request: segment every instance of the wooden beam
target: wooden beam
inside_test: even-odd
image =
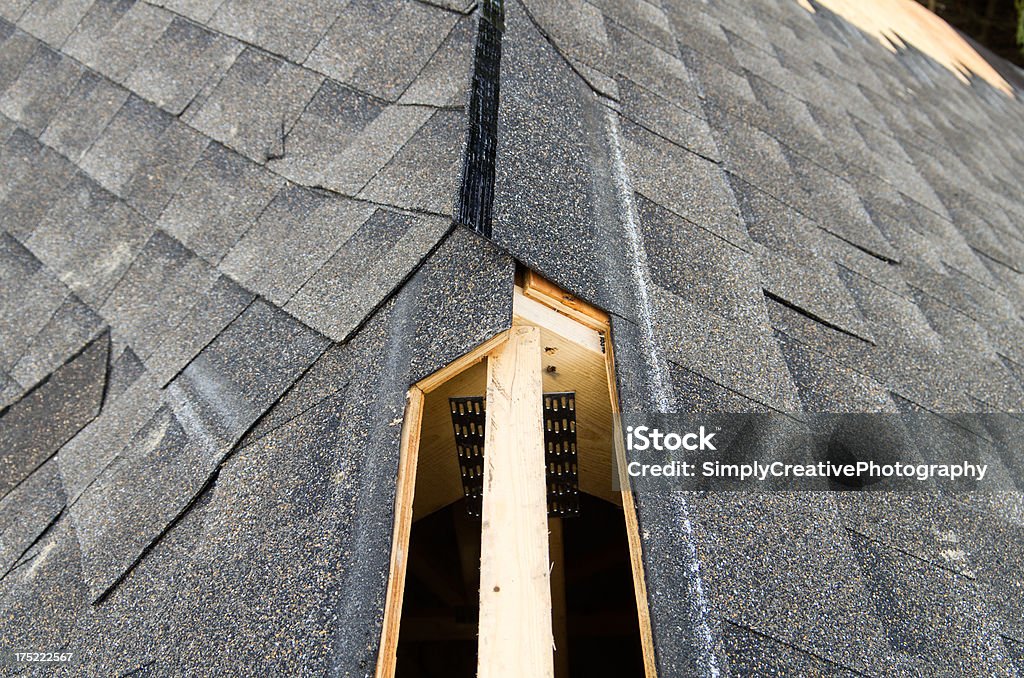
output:
[[[488,357],[486,432],[486,461],[484,473],[478,678],[506,678],[514,675],[535,678],[553,678],[552,626],[548,552],[546,490],[544,460],[540,330],[534,326],[512,327],[508,341]]]
[[[598,354],[603,354],[603,345],[601,333],[595,329],[587,327],[560,313],[549,306],[525,296],[520,288],[515,287],[513,305],[514,324],[527,324],[545,328],[570,340],[577,344]]]
[[[464,497],[449,401],[449,397],[485,396],[486,386],[486,367],[481,361],[468,367],[425,396],[423,418],[417,469],[417,488],[415,497],[413,518],[415,522],[450,504],[460,500]]]
[[[423,393],[429,393],[465,370],[483,360],[489,353],[506,340],[507,332],[501,332],[481,344],[443,368],[419,381],[416,385]]]
[[[523,292],[525,296],[545,304],[591,328],[599,330],[607,328],[609,321],[607,314],[599,309],[579,299],[532,271],[526,270],[523,280]]]
[[[965,73],[974,74],[1012,98],[1014,89],[985,58],[959,33],[945,21],[914,0],[816,0],[820,4],[868,34],[873,35],[895,51],[895,44],[900,42],[911,45],[951,71],[967,85],[970,81]],[[804,0],[797,0],[807,8],[811,5]]]
[[[408,558],[408,550],[412,519],[412,512],[424,396],[420,388],[412,387],[408,392],[402,430],[395,502],[393,536],[382,631],[376,674],[376,678],[392,678],[395,674],[400,623]]]
[[[626,462],[621,423],[621,412],[615,375],[614,354],[609,340],[606,355],[606,372],[614,422],[613,445],[614,464],[621,487],[622,505],[626,527],[634,585],[634,590],[640,631],[642,650],[646,678],[657,678],[657,671],[642,551],[636,507],[626,468]]]

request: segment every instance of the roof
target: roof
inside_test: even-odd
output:
[[[909,43],[894,51],[825,6],[789,1],[509,0],[505,5],[499,71],[481,69],[480,33],[498,28],[496,3],[461,0],[268,1],[0,0],[0,613],[7,645],[80,651],[87,670],[105,673],[187,666],[217,669],[368,675],[374,668],[383,607],[402,411],[407,387],[509,325],[516,261],[611,313],[621,401],[626,411],[924,411],[951,428],[950,413],[1020,412],[1024,398],[1024,197],[1024,111],[1020,98],[978,78],[964,79]],[[994,496],[774,495],[754,500],[719,494],[651,497],[638,503],[655,641],[661,675],[780,670],[1024,675],[1024,480],[1011,462],[1013,491]],[[483,187],[484,205],[465,199],[466,186]],[[501,85],[494,108],[480,92]],[[489,238],[465,227],[487,222]]]

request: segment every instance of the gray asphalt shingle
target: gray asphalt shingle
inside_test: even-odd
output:
[[[90,344],[78,354],[61,356],[61,361],[46,381],[0,413],[0,497],[6,496],[56,452],[66,442],[94,418],[100,409],[103,394],[109,339],[105,335]]]
[[[208,23],[212,28],[261,47],[272,53],[282,56],[295,63],[301,63],[331,25],[346,3],[339,3],[326,0],[300,0],[296,2],[282,3],[271,0],[224,0],[217,5],[217,10]]]
[[[4,535],[0,547],[0,573],[6,575],[41,534],[57,517],[64,508],[66,499],[63,491],[56,459],[50,459],[16,488],[0,500],[0,534]]]
[[[172,235],[209,262],[217,264],[256,219],[285,182],[281,179],[243,156],[213,141],[204,151],[159,219],[158,226]]]
[[[120,579],[155,538],[186,507],[244,432],[323,351],[328,341],[266,303],[257,302],[240,315],[169,384],[162,397],[162,405],[84,491],[71,509],[83,555],[83,571],[93,599],[99,596]],[[145,484],[137,481],[143,472],[149,480]]]
[[[53,148],[73,162],[77,162],[96,140],[128,99],[129,92],[105,78],[90,71],[85,71],[61,106],[52,116],[47,127],[39,138],[41,142]]]
[[[52,269],[67,286],[89,304],[99,305],[119,279],[150,235],[152,228],[147,222],[85,175],[79,173],[69,182],[64,195],[48,213],[26,242],[26,246],[45,264]]]
[[[142,0],[96,0],[61,47],[62,52],[72,57],[116,82],[123,83],[150,48],[172,21],[173,15]]]
[[[328,260],[374,211],[374,206],[353,201],[324,192],[289,184],[273,199],[259,218],[224,258],[220,266],[221,270],[279,306],[283,306],[306,281]]]
[[[93,0],[34,0],[18,20],[19,27],[35,36],[57,49],[61,46],[82,19],[93,4]]]
[[[166,234],[158,230],[149,239],[100,308],[100,313],[114,327],[119,338],[125,340],[145,363],[166,335],[177,327],[186,311],[198,300],[206,297],[218,276],[214,268]]]
[[[464,145],[463,113],[454,111],[437,110],[426,120],[394,155],[366,184],[357,196],[373,201],[409,209],[437,214],[451,214],[457,189],[462,152]],[[330,170],[337,171],[340,163],[336,162]]]
[[[380,208],[351,235],[350,239],[302,286],[285,306],[286,310],[336,341],[345,340],[389,293],[408,277],[449,228],[450,222],[444,218],[407,215]]]
[[[13,24],[0,20],[0,88],[6,90],[19,76],[25,66],[33,56],[41,43],[31,36],[17,29]]]
[[[491,242],[450,223],[466,149],[471,79],[481,18],[468,0],[210,0],[0,0],[0,480],[16,492],[0,500],[0,633],[11,647],[81,647],[84,673],[193,672],[202,651],[212,672],[364,674],[377,659],[402,415],[407,386],[509,326],[514,269],[521,263],[609,312],[623,410],[734,411],[915,411],[920,440],[990,459],[1000,487],[1020,489],[1019,420],[955,417],[950,413],[1024,408],[1024,213],[1019,190],[1024,139],[1020,102],[979,81],[967,85],[915,48],[890,52],[820,4],[811,13],[795,1],[506,0]],[[1024,646],[1020,495],[990,495],[637,495],[659,675],[693,675],[701,665],[693,592],[706,593],[708,630],[723,673],[1011,674]]]
[[[40,44],[19,76],[0,97],[0,111],[34,136],[38,136],[45,128],[53,115],[74,86],[82,71],[80,66],[71,59]]]
[[[238,55],[244,48],[243,44],[221,35],[216,34],[176,16],[125,82],[126,87],[171,113],[180,115],[208,81],[217,80],[228,70]]]
[[[439,47],[458,19],[456,15],[413,0],[349,2],[341,8],[337,19],[312,51],[305,65],[365,92],[389,101],[395,101],[410,84]]]
[[[48,271],[44,269],[36,258],[10,235],[0,236],[0,322],[6,330],[0,335],[0,368],[7,373],[22,356],[29,343],[36,334],[49,320],[68,294],[68,289]]]
[[[322,76],[252,48],[246,48],[237,58],[224,77],[196,111],[187,121],[199,131],[259,163],[286,153],[284,138],[318,90],[323,80]]]
[[[20,129],[16,129],[0,152],[0,165],[6,174],[4,183],[0,187],[0,227],[13,236],[24,241],[29,238],[52,205],[58,202],[64,193],[65,188],[75,173],[74,166],[58,153],[43,146]]]
[[[80,161],[80,167],[108,191],[123,196],[123,190],[139,166],[148,158],[154,156],[162,135],[175,121],[172,116],[135,96],[130,96]]]
[[[307,185],[325,185],[331,177],[329,169],[339,155],[344,155],[347,147],[357,142],[363,132],[384,111],[384,105],[376,100],[331,80],[325,80],[316,94],[288,132],[281,155],[270,160],[267,165],[276,172],[294,181]]]
[[[94,339],[105,327],[103,320],[92,308],[73,295],[66,296],[46,322],[32,337],[21,356],[11,369],[11,375],[21,384],[28,387],[35,385],[60,366],[72,355],[88,342]]]

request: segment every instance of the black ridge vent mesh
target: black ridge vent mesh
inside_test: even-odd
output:
[[[575,392],[570,392],[544,394],[544,428],[545,458],[547,466],[547,495],[549,517],[562,516],[576,516],[579,512],[579,491]]]
[[[496,153],[501,45],[504,17],[503,0],[484,0],[481,5],[469,106],[469,125],[465,155],[463,161],[456,217],[456,221],[486,237],[490,237],[495,178],[495,157]]]
[[[576,516],[579,512],[579,490],[575,392],[544,393],[543,417],[548,511],[549,517]],[[484,448],[485,434],[485,398],[478,397],[454,397],[449,400],[463,490],[469,515],[480,518],[482,505]]]

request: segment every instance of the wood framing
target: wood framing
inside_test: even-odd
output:
[[[518,324],[533,325],[556,333],[586,349],[598,354],[604,354],[602,333],[593,328],[581,324],[549,306],[528,297],[518,286],[514,290],[514,302],[513,311],[514,321]]]
[[[486,363],[482,361],[468,367],[425,396],[422,430],[417,468],[417,490],[414,501],[414,521],[419,520],[463,498],[464,493],[449,405],[449,397],[484,396],[486,389]]]
[[[383,626],[376,674],[376,678],[390,678],[395,675],[400,624],[408,559],[408,550],[412,519],[413,503],[424,397],[423,391],[414,386],[408,392],[401,437],[399,465],[395,503],[392,549],[385,603]]]
[[[448,365],[418,382],[416,386],[425,394],[430,393],[443,384],[470,367],[485,359],[490,352],[507,340],[507,332],[501,332],[478,346],[468,353],[460,357]]]
[[[543,428],[540,329],[533,327],[512,327],[508,342],[494,351],[488,360],[484,485],[482,517],[478,677],[483,678],[506,678],[510,676],[553,677],[552,631]]]
[[[609,461],[614,467],[620,479],[627,479],[620,423],[621,415],[618,399],[613,349],[610,340],[610,320],[607,314],[563,291],[556,285],[531,271],[525,271],[522,290],[517,285],[514,303],[514,322],[536,324],[549,332],[566,338],[588,350],[575,352],[573,359],[578,363],[571,372],[587,377],[585,385],[568,387],[563,384],[547,384],[552,374],[549,370],[557,362],[552,354],[545,353],[545,390],[577,390],[580,409],[585,407],[586,399],[582,394],[584,390],[599,390],[609,408],[608,424],[613,430],[599,432],[599,437],[615,442]],[[657,672],[639,529],[634,498],[628,483],[622,483],[620,492],[612,493],[610,470],[601,469],[587,469],[586,441],[579,440],[581,454],[581,489],[621,505],[624,513],[646,678],[656,678]],[[599,367],[587,355],[595,349],[594,336],[602,338]],[[605,381],[604,388],[598,389],[590,380],[597,371]],[[591,481],[586,483],[588,470],[593,474]],[[605,417],[604,411],[596,414],[598,420]]]
[[[657,678],[657,672],[652,629],[642,553],[642,546],[634,497],[629,483],[621,427],[621,412],[615,378],[614,353],[609,342],[606,355],[607,375],[615,430],[613,435],[615,463],[621,487],[620,491],[628,541],[644,663],[646,678]]]
[[[543,392],[576,392],[580,490],[622,507],[631,562],[645,674],[649,678],[657,676],[636,509],[628,483],[616,492],[612,476],[625,477],[618,425],[619,410],[608,316],[528,271],[514,288],[512,326],[410,388],[402,430],[392,549],[376,678],[391,678],[395,674],[406,577],[410,559],[410,535],[413,522],[462,498],[463,493],[447,398],[486,394],[486,450],[479,572],[478,676],[489,678],[510,676],[559,677],[568,673],[564,568],[560,520],[548,521],[544,457]],[[436,620],[417,617],[407,630],[409,638],[437,638],[441,627],[452,638],[471,638],[475,628],[440,617]],[[475,589],[472,523],[456,518],[455,533],[463,572],[462,589]],[[553,648],[557,628],[561,654],[556,658]]]
[[[893,52],[912,46],[948,69],[965,84],[969,84],[970,77],[975,74],[1010,97],[1014,97],[1013,88],[992,65],[963,35],[944,20],[913,0],[816,0],[819,4],[858,27],[867,34],[872,35]],[[806,0],[798,0],[807,11],[816,12],[814,5]]]
[[[606,313],[566,292],[554,284],[532,271],[525,271],[523,278],[523,295],[546,305],[592,329],[602,330],[608,328],[608,317]]]

